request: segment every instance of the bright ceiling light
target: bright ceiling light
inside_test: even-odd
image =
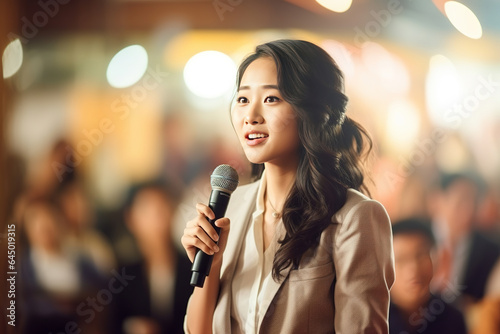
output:
[[[148,55],[144,47],[137,45],[131,45],[119,51],[111,60],[108,66],[106,75],[109,83],[112,87],[119,88],[125,88],[133,85],[139,81],[147,70],[148,62]]]
[[[330,10],[335,12],[342,13],[346,11],[351,7],[352,1],[353,0],[316,0],[320,5]]]
[[[446,120],[446,111],[450,108],[458,101],[461,91],[461,84],[460,77],[456,68],[450,59],[442,55],[434,55],[430,60],[428,73],[426,79],[426,98],[427,108],[430,118],[437,126],[448,127],[451,125]]]
[[[19,39],[15,39],[7,45],[4,51],[2,56],[3,72],[3,78],[5,79],[10,77],[14,75],[20,68],[22,64],[23,60],[23,52],[22,45]]]
[[[183,74],[185,83],[189,90],[197,96],[210,99],[220,97],[228,93],[234,88],[236,80],[236,66],[233,60],[227,55],[221,52],[215,51],[203,51],[191,57],[185,65]]]
[[[474,13],[466,6],[458,2],[454,1],[447,1],[444,5],[445,12],[448,18],[454,27],[460,32],[466,36],[473,39],[477,39],[481,38],[482,34],[482,28],[480,22]]]
[[[417,108],[411,101],[404,99],[393,101],[388,109],[386,128],[387,132],[387,137],[389,144],[399,151],[402,151],[410,147],[417,137],[420,129],[420,116]]]

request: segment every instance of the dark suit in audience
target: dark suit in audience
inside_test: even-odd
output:
[[[117,322],[117,332],[127,334],[174,334],[183,332],[182,328],[187,302],[193,289],[190,285],[190,273],[191,263],[184,252],[179,251],[172,238],[172,216],[175,209],[174,195],[168,191],[168,187],[164,183],[150,182],[133,187],[127,206],[125,216],[126,225],[136,242],[140,260],[127,264],[123,267],[127,275],[134,276],[124,290],[117,295],[115,306]]]
[[[121,293],[117,295],[116,305],[115,303],[117,321],[120,327],[125,323],[127,319],[138,317],[142,318],[153,319],[159,326],[159,332],[162,334],[172,334],[183,333],[182,326],[188,299],[191,294],[193,289],[189,284],[190,276],[191,263],[184,253],[178,252],[177,257],[176,273],[169,310],[162,311],[153,309],[150,281],[144,261],[124,267],[126,274],[134,277],[126,288]],[[123,329],[119,327],[118,332],[123,333]]]
[[[390,326],[389,331],[390,334],[442,334],[448,333],[459,334],[467,334],[467,328],[463,317],[460,311],[445,302],[437,296],[432,295],[427,304],[423,306],[419,311],[407,316],[398,306],[393,303],[390,304],[389,317]]]
[[[500,253],[498,246],[492,241],[478,232],[474,232],[471,236],[471,244],[469,253],[464,272],[463,280],[460,285],[464,286],[463,294],[470,296],[475,300],[479,300],[484,297],[486,284],[491,273],[499,257]]]

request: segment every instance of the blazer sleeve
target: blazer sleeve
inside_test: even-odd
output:
[[[366,199],[354,205],[344,216],[336,233],[333,256],[337,279],[334,289],[335,317],[335,332],[344,334],[351,333],[388,333],[388,314],[390,297],[389,293],[395,278],[391,225],[389,218],[383,206],[377,201]]]

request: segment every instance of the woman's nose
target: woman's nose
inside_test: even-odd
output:
[[[249,107],[248,112],[245,118],[245,124],[259,124],[263,123],[264,119],[262,116],[262,115],[258,106],[250,106],[250,109]]]

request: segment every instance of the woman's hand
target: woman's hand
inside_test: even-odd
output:
[[[229,231],[230,221],[228,218],[221,218],[215,221],[215,225],[220,228],[220,235],[218,236],[215,230],[206,218],[213,219],[215,218],[213,211],[206,205],[199,203],[195,206],[198,214],[195,218],[187,222],[181,241],[184,248],[191,262],[193,262],[197,249],[200,249],[207,254],[211,255],[215,254],[214,262],[221,256],[225,248]]]
[[[214,255],[212,264],[211,273],[207,278],[203,288],[195,288],[188,304],[186,319],[186,333],[212,333],[213,321],[213,316],[217,301],[220,288],[220,273],[222,261],[222,255],[226,246],[230,222],[228,218],[221,218],[215,221],[215,225],[221,230],[219,236],[207,219],[215,219],[214,212],[207,206],[200,203],[196,205],[197,216],[191,220],[187,222],[181,241],[191,262],[193,262],[197,251],[199,249],[207,254]]]

